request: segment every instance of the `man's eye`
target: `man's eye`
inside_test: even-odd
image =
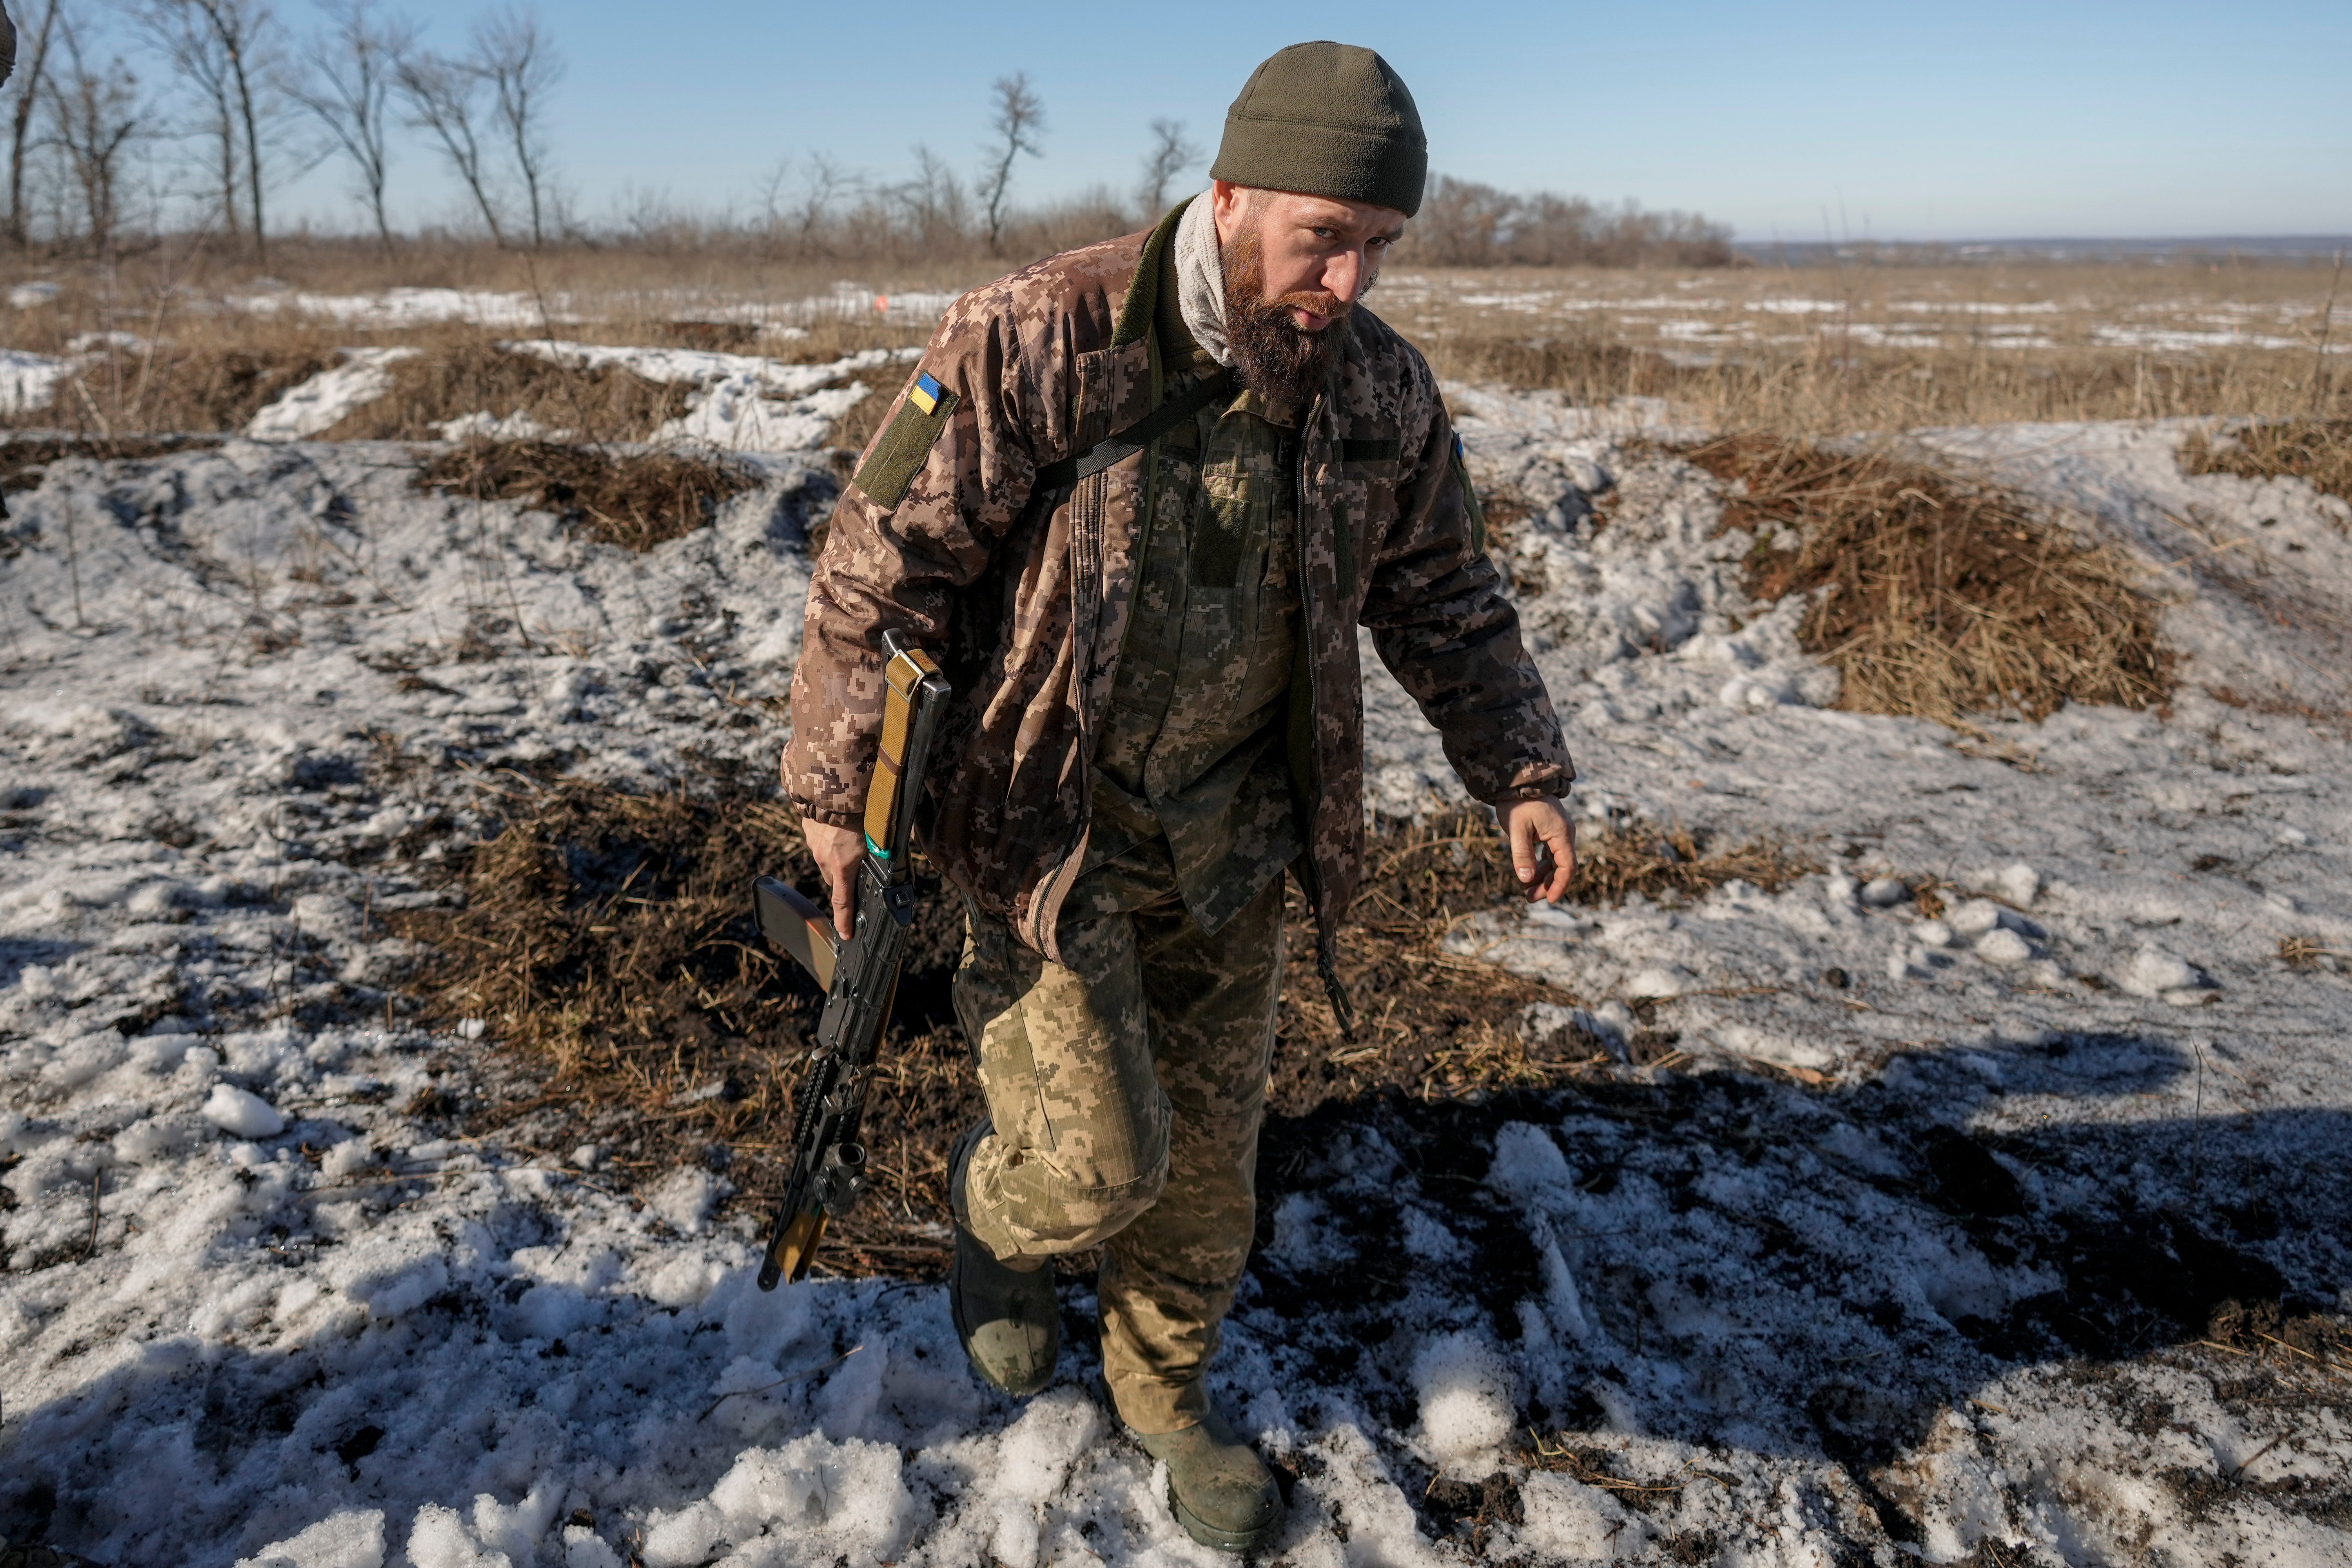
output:
[[[1369,248],[1387,249],[1396,242],[1390,237],[1376,237],[1366,243]]]
[[[1328,227],[1318,226],[1309,230],[1318,239],[1328,243],[1336,237],[1336,230]]]

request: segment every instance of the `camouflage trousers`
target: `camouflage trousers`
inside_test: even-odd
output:
[[[1198,1423],[1209,1409],[1203,1382],[1254,1237],[1255,1163],[1280,984],[1284,894],[1279,875],[1210,936],[1194,922],[1178,892],[1165,839],[1154,839],[1085,874],[1070,891],[1060,922],[1064,964],[1046,961],[999,922],[973,918],[954,988],[958,1019],[974,1047],[992,1129],[971,1154],[957,1218],[1001,1259],[1042,1258],[1103,1247],[1097,1286],[1105,1373],[1124,1420],[1140,1433],[1171,1432]]]

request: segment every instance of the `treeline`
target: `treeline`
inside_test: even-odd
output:
[[[1032,258],[1145,226],[1201,178],[1208,155],[1178,121],[1153,120],[1134,184],[1040,205],[1014,201],[1018,173],[1047,153],[1046,108],[1025,72],[1001,77],[991,86],[989,135],[969,172],[926,145],[916,148],[910,174],[881,179],[818,153],[779,163],[753,196],[713,214],[645,197],[596,221],[579,216],[548,126],[565,62],[550,26],[526,4],[478,12],[462,48],[426,48],[421,26],[371,0],[314,0],[312,26],[298,31],[266,0],[28,0],[20,5],[17,71],[4,98],[7,209],[0,228],[17,247],[106,258],[173,237],[266,260],[274,205],[288,182],[325,163],[344,172],[358,228],[388,255],[409,244],[488,239],[499,247],[722,247],[808,261],[937,263]],[[1722,266],[1734,260],[1727,230],[1693,215],[1607,206],[1547,193],[1524,195],[1441,175],[1409,235],[1404,258],[1442,266]],[[420,153],[439,168],[463,217],[456,227],[402,230],[386,205],[394,163]]]
[[[873,182],[821,155],[778,164],[747,211],[713,216],[649,198],[581,237],[588,243],[680,254],[732,248],[797,261],[958,262],[989,258],[1024,260],[1147,227],[1197,184],[1171,178],[1125,194],[1104,186],[1049,204],[1004,208],[992,226],[981,192],[943,162],[919,149],[916,173],[898,181]],[[1437,175],[1396,257],[1398,266],[1503,267],[1713,268],[1740,265],[1727,227],[1688,213],[1605,205],[1549,193],[1517,195],[1476,183]]]
[[[1433,179],[1400,256],[1423,265],[1465,267],[1629,267],[1712,268],[1736,264],[1729,228],[1688,212],[1643,210],[1630,201],[1613,207],[1549,192],[1524,195],[1441,174]]]

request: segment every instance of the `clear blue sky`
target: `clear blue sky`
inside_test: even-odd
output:
[[[552,120],[562,175],[583,215],[601,218],[638,191],[707,207],[747,204],[778,157],[817,149],[883,179],[903,174],[919,141],[970,172],[985,132],[990,81],[1017,68],[1029,71],[1049,113],[1045,158],[1022,166],[1017,193],[1032,199],[1133,181],[1155,115],[1187,121],[1193,139],[1213,148],[1225,107],[1255,61],[1285,43],[1328,36],[1380,48],[1412,86],[1428,126],[1433,168],[1496,184],[1702,211],[1748,238],[1822,238],[1824,224],[1882,237],[2124,237],[2352,232],[2352,4],[2286,0],[2233,7],[2172,3],[1780,4],[1394,3],[1322,7],[1213,0],[1189,5],[637,4],[565,0],[541,9],[570,61]],[[409,216],[457,210],[425,147],[405,146],[397,185]],[[420,0],[407,5],[439,47],[457,47],[478,5]],[[281,214],[347,215],[331,166],[280,198]],[[301,0],[280,0],[289,22],[310,22]]]

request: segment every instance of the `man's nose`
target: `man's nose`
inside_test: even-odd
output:
[[[1350,249],[1335,256],[1327,265],[1323,281],[1326,290],[1344,304],[1353,304],[1361,292],[1367,270],[1361,251]]]

